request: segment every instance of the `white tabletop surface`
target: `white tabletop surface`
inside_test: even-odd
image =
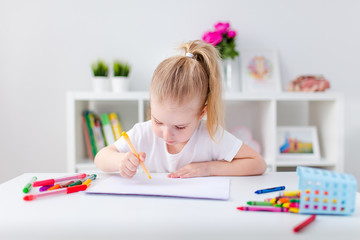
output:
[[[22,188],[32,176],[37,176],[39,180],[70,175],[66,173],[27,173],[15,178],[0,185],[0,240],[21,239],[123,239],[142,239],[146,240],[155,239],[238,239],[317,239],[360,239],[360,194],[357,192],[356,211],[352,216],[332,216],[318,215],[315,221],[301,232],[293,234],[293,228],[310,216],[291,213],[259,212],[246,212],[237,210],[236,207],[246,205],[246,201],[255,200],[259,201],[278,195],[278,192],[258,195],[254,194],[254,190],[276,186],[285,185],[287,190],[296,190],[298,179],[295,172],[289,173],[268,173],[261,176],[243,177],[231,177],[231,189],[229,201],[154,197],[107,195],[94,195],[81,192],[64,195],[46,197],[29,202],[23,200]],[[111,174],[99,174],[93,185],[107,178]],[[32,192],[39,191],[33,188]]]

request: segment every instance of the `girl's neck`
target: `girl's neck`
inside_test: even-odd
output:
[[[170,145],[166,144],[167,150],[169,154],[176,154],[180,153],[185,146],[187,142],[183,143],[181,143],[174,145]]]

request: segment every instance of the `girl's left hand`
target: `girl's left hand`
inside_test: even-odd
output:
[[[169,174],[168,175],[169,178],[186,178],[199,177],[203,177],[210,176],[210,168],[208,162],[200,162],[196,163],[191,163],[176,171]]]

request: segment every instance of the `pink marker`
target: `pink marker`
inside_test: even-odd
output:
[[[287,208],[277,207],[268,207],[252,206],[245,206],[241,207],[237,207],[238,210],[247,211],[262,211],[279,212],[288,212],[288,210]]]
[[[39,181],[37,181],[33,182],[33,187],[38,187],[48,185],[54,185],[56,183],[65,181],[70,180],[77,179],[81,179],[85,177],[86,177],[86,175],[85,173],[81,173],[76,175],[65,177],[54,179],[50,179]]]
[[[22,198],[26,201],[31,201],[37,199],[37,198],[51,195],[64,194],[75,193],[73,192],[83,191],[87,189],[87,185],[78,185],[76,186],[70,187],[58,189],[37,194],[29,194],[23,197],[25,198]]]

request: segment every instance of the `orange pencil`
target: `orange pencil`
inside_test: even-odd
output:
[[[131,149],[131,150],[139,160],[141,165],[143,169],[146,173],[148,176],[150,180],[151,178],[151,177],[148,171],[143,163],[140,159],[140,156],[132,144],[129,137],[125,131],[122,132],[122,136],[123,136],[125,140],[128,144]]]

